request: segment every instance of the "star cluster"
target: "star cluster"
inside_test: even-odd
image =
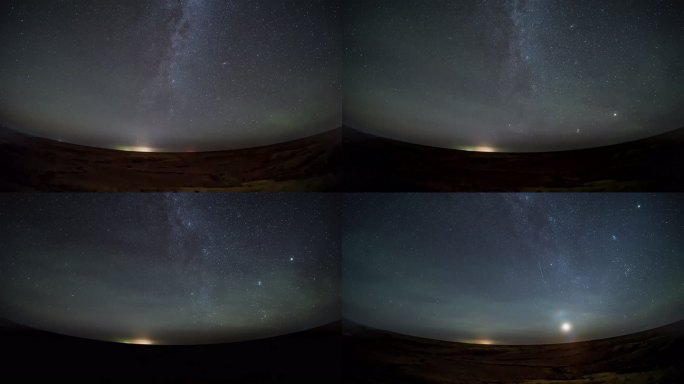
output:
[[[601,146],[645,137],[684,127],[684,102],[680,88],[684,66],[684,46],[681,39],[681,20],[684,9],[679,1],[611,1],[517,0],[449,1],[353,0],[348,2],[345,14],[344,120],[346,125],[380,135],[427,145],[463,149],[486,147],[501,151],[547,151]]]
[[[499,344],[523,344],[550,343],[610,337],[660,326],[684,318],[684,200],[678,194],[572,194],[384,194],[348,195],[344,203],[343,316],[362,324],[412,335],[455,341],[487,340]]]
[[[181,151],[223,149],[269,144],[326,131],[340,126],[339,98],[340,34],[337,2],[322,0],[270,0],[96,1],[11,1],[3,3],[0,25],[0,121],[12,128],[48,138],[101,147]]]
[[[192,344],[241,340],[272,336],[306,329],[337,320],[339,316],[339,248],[336,198],[331,195],[263,194],[30,194],[0,196],[0,240],[4,247],[0,261],[0,316],[18,323],[65,334],[119,342],[142,340],[156,344]]]

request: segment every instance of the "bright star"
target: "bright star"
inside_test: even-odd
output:
[[[561,331],[564,333],[569,333],[572,329],[572,324],[568,322],[565,322],[561,324]]]
[[[619,116],[618,115],[618,113],[617,112],[613,112],[612,116],[615,117]]]

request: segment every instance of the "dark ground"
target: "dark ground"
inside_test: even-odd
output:
[[[589,149],[553,152],[529,153],[482,153],[423,146],[374,136],[344,127],[341,184],[342,191],[554,191],[684,191],[684,128],[661,135],[626,143]]]
[[[5,128],[0,128],[0,191],[359,191],[510,191],[684,191],[684,128],[669,133],[627,143],[581,150],[534,153],[482,153],[423,146],[377,137],[348,128],[342,128],[308,138],[262,147],[228,151],[185,153],[137,153],[87,147],[27,136]]]
[[[427,339],[373,329],[348,321],[343,322],[343,366],[345,382],[358,383],[542,383],[586,384],[611,383],[684,383],[684,320],[673,324],[647,331],[612,338],[573,343],[538,345],[476,345]]]
[[[235,383],[341,383],[340,322],[297,333],[267,339],[223,344],[188,346],[156,346],[120,344],[65,336],[14,325],[3,320],[0,326],[0,381],[8,383],[23,382],[51,383],[56,382],[109,382],[114,383],[153,382],[204,383],[210,382]]]
[[[323,191],[334,189],[337,182],[337,161],[341,138],[341,129],[289,142],[254,148],[222,151],[185,153],[148,153],[120,151],[76,145],[25,135],[7,128],[0,127],[0,191]]]

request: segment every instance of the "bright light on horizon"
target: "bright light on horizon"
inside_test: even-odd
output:
[[[496,152],[496,149],[492,147],[486,146],[478,146],[480,147],[476,147],[472,150],[476,151],[481,152]]]
[[[124,146],[120,147],[116,147],[117,150],[135,152],[155,152],[155,149],[151,147],[143,146]]]
[[[154,152],[154,149],[150,147],[134,147],[133,150],[139,152]]]
[[[136,339],[126,340],[122,342],[128,344],[145,345],[153,345],[154,343],[152,340],[140,338],[141,339]]]
[[[456,149],[467,151],[478,152],[498,152],[496,148],[489,146],[464,146],[466,147],[460,147]]]

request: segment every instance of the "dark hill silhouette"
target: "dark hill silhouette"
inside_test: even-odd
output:
[[[0,362],[0,379],[4,382],[185,382],[199,383],[210,382],[255,383],[303,382],[330,383],[341,382],[340,335],[341,322],[337,322],[305,331],[266,339],[231,343],[184,346],[134,345],[99,341],[61,335],[14,324],[5,320],[0,320],[0,347],[2,351]]]
[[[684,354],[684,320],[658,328],[627,335],[603,339],[571,343],[536,345],[481,345],[442,341],[405,335],[371,328],[346,320],[343,323],[343,353],[345,382],[364,383],[396,383],[400,382],[431,383],[575,383],[682,383],[684,378],[684,366],[681,361]]]
[[[0,127],[0,162],[3,166],[0,176],[0,190],[5,191],[314,191],[334,189],[336,184],[337,159],[341,138],[340,129],[293,141],[254,148],[206,152],[132,152],[83,146],[25,135],[5,127]]]
[[[345,127],[343,134],[343,149],[341,186],[344,191],[684,191],[684,128],[660,135],[621,144],[586,149],[552,152],[522,153],[487,153],[448,149],[413,144],[375,136]]]

